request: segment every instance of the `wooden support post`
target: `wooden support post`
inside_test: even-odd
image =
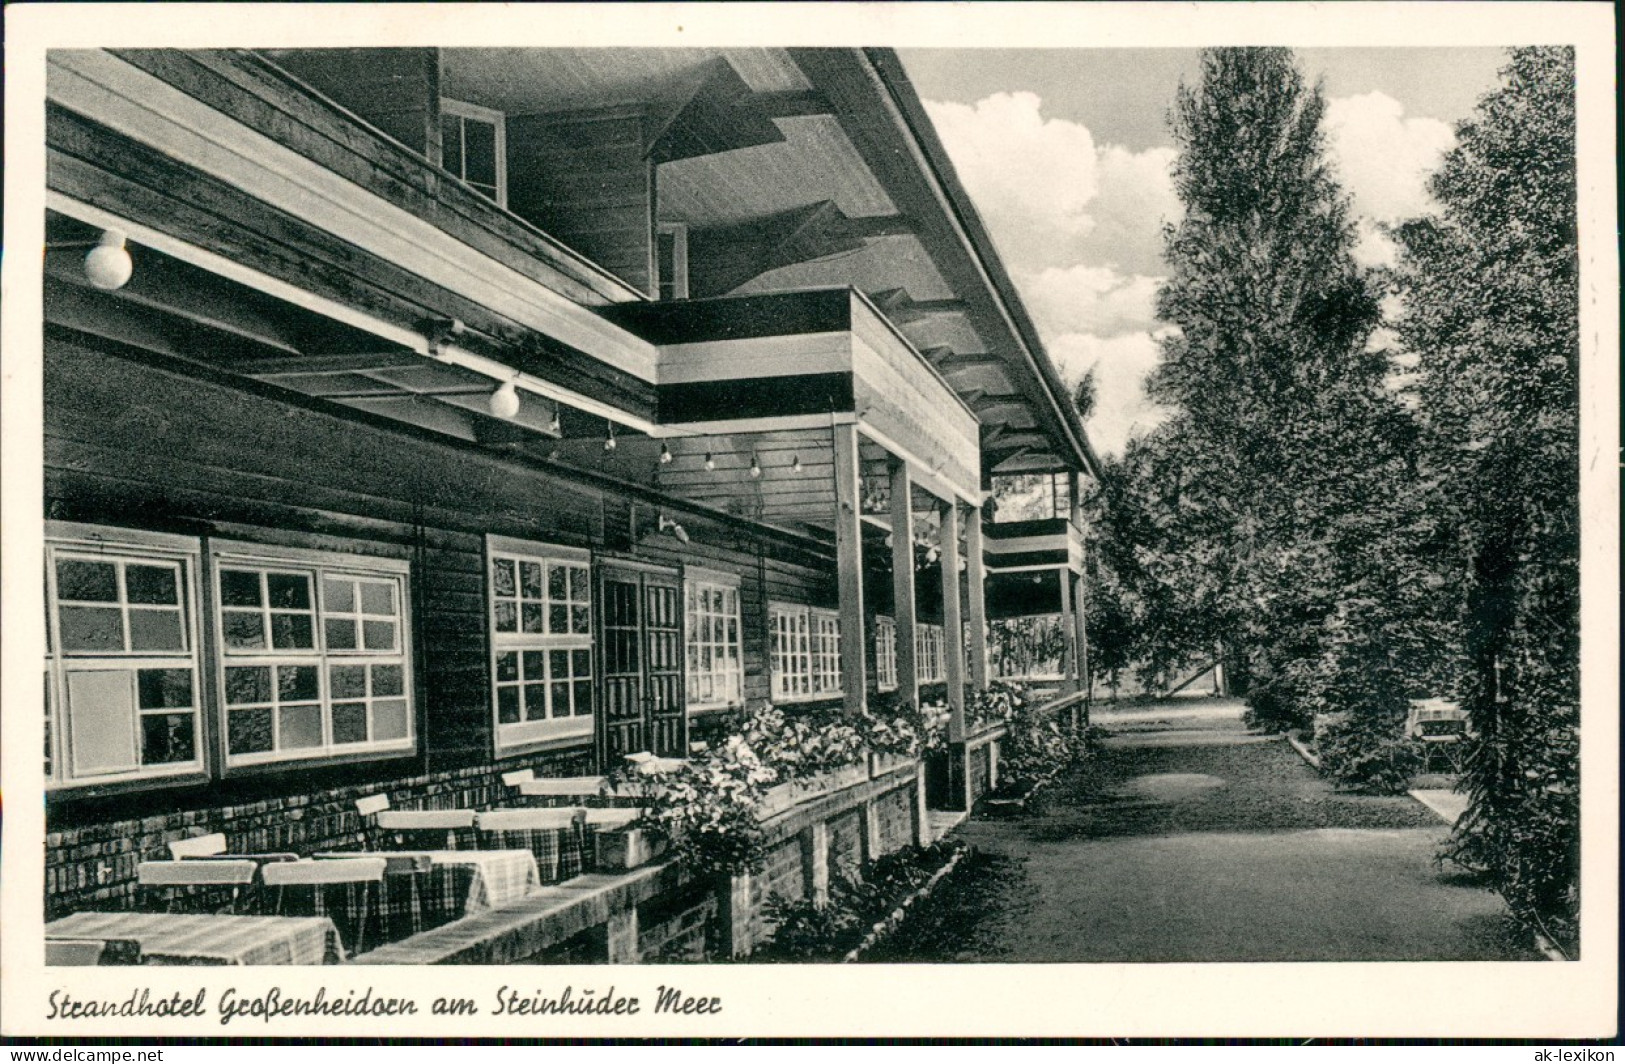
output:
[[[862,713],[865,707],[867,680],[867,645],[863,599],[863,550],[861,516],[861,488],[859,439],[856,424],[832,426],[835,475],[835,523],[840,629],[841,676],[845,711],[850,714]]]
[[[830,881],[829,856],[829,827],[827,821],[819,820],[808,825],[799,835],[804,882],[807,895],[817,907],[828,905]]]
[[[897,697],[903,705],[915,705],[918,701],[915,574],[914,565],[914,528],[912,504],[912,481],[906,461],[894,458],[890,465],[893,588],[896,641]]]
[[[753,950],[753,935],[752,878],[749,872],[725,877],[722,881],[719,898],[720,947],[727,957],[747,957]]]
[[[968,511],[966,529],[967,578],[967,622],[970,632],[968,647],[970,662],[970,681],[976,691],[986,691],[989,684],[987,626],[985,600],[985,574],[981,507],[973,507]]]
[[[997,790],[999,779],[999,764],[1000,744],[1001,740],[995,739],[988,745],[989,766],[988,770],[987,789],[991,792]]]
[[[626,909],[612,912],[606,925],[607,949],[606,962],[610,964],[635,964],[640,962],[639,943],[639,920],[636,906],[630,906]]]
[[[1081,575],[1073,576],[1074,633],[1075,657],[1079,691],[1088,693],[1090,682],[1089,678],[1085,578]]]
[[[959,538],[959,512],[957,502],[950,500],[940,507],[940,561],[942,577],[943,645],[947,697],[950,713],[949,727],[948,774],[950,785],[949,802],[952,809],[970,810],[973,802],[966,743],[967,733],[965,698],[965,651],[960,603]]]
[[[1075,630],[1073,606],[1071,573],[1069,569],[1062,568],[1057,571],[1061,603],[1063,659],[1062,664],[1062,693],[1075,693],[1078,689],[1076,682],[1076,656],[1074,644]]]

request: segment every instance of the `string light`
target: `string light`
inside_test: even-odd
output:
[[[753,450],[749,474],[754,479],[759,479],[763,473],[756,454]]]
[[[488,401],[489,410],[494,416],[506,420],[512,420],[518,413],[522,404],[514,379],[506,382],[493,392]]]
[[[798,454],[793,454],[790,469],[793,474],[800,474],[804,470]]]
[[[92,286],[98,289],[110,291],[118,289],[128,282],[133,273],[133,262],[125,244],[125,236],[121,231],[109,229],[102,233],[96,246],[87,253],[84,264],[86,275]]]
[[[555,404],[549,424],[549,431],[556,436],[562,435],[562,423],[561,414],[559,406]]]
[[[662,465],[669,465],[673,460],[673,456],[667,444],[663,442],[661,446],[658,462]]]
[[[716,463],[713,454],[708,451],[705,456],[704,463],[704,467],[706,471],[711,472],[715,471],[716,467]]]
[[[603,445],[606,452],[611,452],[615,450],[617,446],[617,441],[614,432],[613,423],[606,421],[607,429],[607,434]]]

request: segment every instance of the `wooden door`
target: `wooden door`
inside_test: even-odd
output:
[[[681,586],[675,575],[606,566],[600,572],[602,746],[604,767],[615,768],[624,755],[647,751],[660,756],[687,756],[686,707],[683,678],[684,656]]]

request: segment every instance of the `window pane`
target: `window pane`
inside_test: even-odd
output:
[[[567,599],[567,583],[568,575],[566,567],[556,564],[548,566],[548,596],[555,601]]]
[[[493,594],[502,597],[515,597],[515,564],[512,560],[504,559],[495,559],[493,563]]]
[[[337,619],[329,618],[324,623],[326,645],[329,650],[349,650],[358,649],[356,625],[353,620],[346,618]]]
[[[526,715],[527,720],[541,720],[546,718],[545,684],[527,684],[524,688],[524,695]]]
[[[392,621],[382,621],[366,620],[363,624],[364,644],[367,650],[394,650],[395,644],[396,623]]]
[[[280,711],[279,746],[284,749],[322,746],[322,730],[321,707],[313,705],[285,707]]]
[[[550,673],[555,678],[567,678],[569,674],[569,652],[562,650],[550,651]]]
[[[335,744],[363,742],[367,740],[367,711],[365,703],[353,702],[333,705],[333,740]]]
[[[130,645],[132,650],[184,650],[184,645],[180,612],[176,610],[159,610],[131,609],[129,613]]]
[[[584,680],[579,680],[574,683],[575,703],[574,712],[576,716],[586,716],[592,713],[592,687],[590,681]]]
[[[523,656],[523,668],[524,678],[528,680],[540,680],[545,678],[545,654],[541,652],[526,652]]]
[[[128,602],[143,604],[179,604],[176,570],[172,567],[126,564],[126,596]]]
[[[323,581],[323,594],[324,608],[330,611],[345,613],[354,612],[355,606],[354,584],[350,581],[328,578]]]
[[[554,604],[549,607],[549,631],[558,634],[563,634],[569,632],[569,611],[566,605]]]
[[[114,602],[118,600],[115,564],[108,562],[61,560],[57,565],[58,596],[60,600],[70,601]]]
[[[280,702],[313,701],[318,698],[319,682],[317,667],[300,665],[300,666],[277,666],[278,697]]]
[[[222,569],[220,573],[220,593],[222,605],[231,606],[261,606],[260,583],[259,573],[254,572],[228,570]]]
[[[116,607],[65,607],[59,607],[59,621],[62,646],[65,651],[121,651],[125,649],[120,610]]]
[[[516,686],[500,686],[497,691],[498,715],[499,723],[509,724],[520,722],[519,691]]]
[[[525,598],[539,600],[543,597],[542,584],[542,567],[540,563],[532,562],[523,562],[520,566],[522,593]]]
[[[265,703],[271,701],[270,671],[269,667],[235,667],[225,669],[225,687],[226,699],[229,704]]]
[[[138,674],[138,703],[141,709],[190,708],[193,704],[193,678],[191,669],[141,669]]]
[[[271,735],[272,711],[267,707],[245,710],[237,710],[228,714],[228,749],[231,754],[244,754],[268,751],[272,748]]]
[[[552,711],[552,716],[556,718],[567,717],[571,715],[570,704],[570,682],[556,682],[551,685],[553,702]]]
[[[542,605],[526,602],[523,607],[523,631],[527,633],[542,633],[544,629],[543,619],[544,617]]]
[[[517,613],[515,604],[511,601],[497,601],[494,605],[494,624],[497,632],[517,632]]]
[[[362,612],[377,616],[395,616],[397,612],[395,601],[395,588],[393,583],[361,583],[361,594]]]
[[[572,652],[573,665],[572,673],[575,678],[591,677],[591,651],[584,649],[579,649]]]
[[[405,738],[409,732],[409,721],[406,700],[386,700],[375,703],[373,709],[373,738],[380,741]]]
[[[364,666],[347,665],[330,667],[329,672],[330,697],[336,699],[366,698],[366,678]]]
[[[517,681],[519,677],[519,652],[505,652],[497,655],[497,681],[502,682],[510,682]]]
[[[301,574],[285,574],[273,573],[267,575],[267,584],[269,603],[272,607],[290,609],[309,609],[311,605],[309,577]]]
[[[263,617],[259,612],[222,611],[225,642],[228,649],[261,649],[266,646]]]
[[[569,572],[569,579],[571,598],[579,602],[587,602],[590,597],[588,588],[589,574],[587,568],[579,566],[571,566]]]
[[[464,172],[469,182],[485,185],[494,185],[496,178],[496,166],[495,162],[496,140],[494,124],[464,117],[463,122],[465,145]]]
[[[189,714],[150,714],[142,716],[142,764],[161,764],[191,761],[195,759],[194,718]]]
[[[272,614],[271,621],[273,647],[277,649],[312,649],[314,645],[313,624],[310,615],[294,614]]]
[[[404,671],[400,665],[374,665],[372,669],[372,691],[374,696],[399,695],[403,693]]]
[[[572,634],[590,634],[590,610],[588,606],[574,606],[571,611],[572,615],[571,630]]]
[[[463,176],[462,121],[459,116],[443,114],[441,119],[442,159],[444,168],[455,175]]]

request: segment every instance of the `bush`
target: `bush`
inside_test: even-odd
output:
[[[1380,794],[1394,794],[1404,791],[1422,764],[1422,755],[1417,742],[1403,735],[1403,717],[1392,730],[1381,730],[1344,713],[1317,718],[1315,734],[1321,770],[1339,786]]]

